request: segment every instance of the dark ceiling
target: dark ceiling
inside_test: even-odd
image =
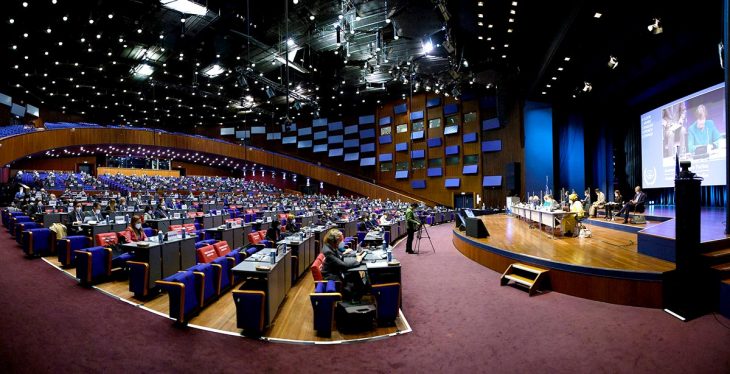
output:
[[[376,104],[426,90],[451,95],[472,91],[477,94],[509,92],[516,98],[558,102],[569,100],[618,100],[628,105],[654,100],[657,92],[719,82],[721,78],[716,45],[721,39],[722,1],[716,0],[675,7],[663,1],[601,1],[315,0],[208,0],[206,16],[187,15],[161,6],[160,1],[108,0],[84,1],[58,0],[13,0],[3,4],[2,35],[6,52],[0,62],[3,74],[0,90],[23,102],[82,116],[89,122],[170,128],[184,131],[198,125],[240,125],[253,122],[273,123],[287,116],[295,121],[319,115],[332,117],[371,113]],[[646,30],[653,18],[659,18],[665,32],[656,35]],[[206,77],[203,70],[215,64],[225,69],[218,77]],[[606,66],[611,54],[620,62],[615,70]],[[434,50],[424,55],[423,44],[430,41]],[[150,76],[134,73],[135,69],[152,69]],[[586,81],[594,88],[588,95],[582,91]]]

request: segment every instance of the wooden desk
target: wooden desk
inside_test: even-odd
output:
[[[275,264],[271,264],[268,260],[269,251],[262,250],[236,265],[232,270],[235,274],[245,278],[254,278],[264,284],[264,290],[266,297],[265,306],[265,325],[269,326],[283,301],[291,287],[291,251],[287,251],[277,257]],[[271,270],[265,271],[256,269],[256,265],[264,265],[271,266]]]

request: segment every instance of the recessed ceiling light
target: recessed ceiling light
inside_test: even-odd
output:
[[[558,70],[559,71],[563,71],[564,69],[562,67],[558,67],[557,71]]]
[[[517,6],[518,4],[518,2],[517,1],[513,1],[512,4],[512,6]]]
[[[602,14],[598,12],[597,12],[594,14],[594,18],[599,19],[597,18],[601,18]]]
[[[570,57],[566,57],[565,56],[564,61],[570,61],[571,58]]]
[[[554,76],[550,79],[554,80],[557,80],[557,77]]]
[[[90,19],[88,20],[89,24],[93,24],[94,22],[94,20],[92,19]]]
[[[508,33],[512,33],[514,31],[512,29],[508,29],[507,31]]]
[[[477,5],[481,7],[484,6],[484,2],[482,1],[478,1]]]
[[[478,16],[478,18],[484,18],[484,17],[483,13],[479,13]]]
[[[24,7],[28,7],[28,3],[27,2],[23,2],[22,5]]]
[[[14,24],[14,22],[15,22],[13,18],[10,18],[9,21],[10,24]]]
[[[68,17],[67,16],[63,16],[62,19],[63,21],[67,21],[68,19]]]
[[[479,35],[478,38],[479,40],[483,40],[483,36]]]

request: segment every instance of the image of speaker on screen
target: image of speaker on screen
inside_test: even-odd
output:
[[[662,109],[663,141],[663,158],[674,157],[678,146],[680,154],[686,153],[686,143],[687,130],[685,126],[687,121],[686,111],[686,102],[682,101]]]
[[[726,144],[725,138],[721,135],[712,119],[709,119],[708,110],[704,104],[699,104],[695,111],[695,122],[689,127],[688,134],[688,152],[692,154],[694,158],[699,158],[708,157],[711,151],[718,149],[725,148]]]

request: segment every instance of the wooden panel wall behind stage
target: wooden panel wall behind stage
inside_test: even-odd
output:
[[[241,177],[240,169],[237,173],[233,170],[229,168],[226,169],[213,167],[197,164],[185,162],[177,161],[173,161],[173,169],[180,170],[181,168],[185,170],[185,175],[190,176],[207,176],[236,177]]]
[[[92,165],[92,171],[96,169],[96,156],[85,156],[81,157],[44,158],[37,157],[29,159],[27,158],[22,159],[12,164],[12,171],[23,170],[44,170],[67,171],[76,171],[77,164],[87,164]]]

